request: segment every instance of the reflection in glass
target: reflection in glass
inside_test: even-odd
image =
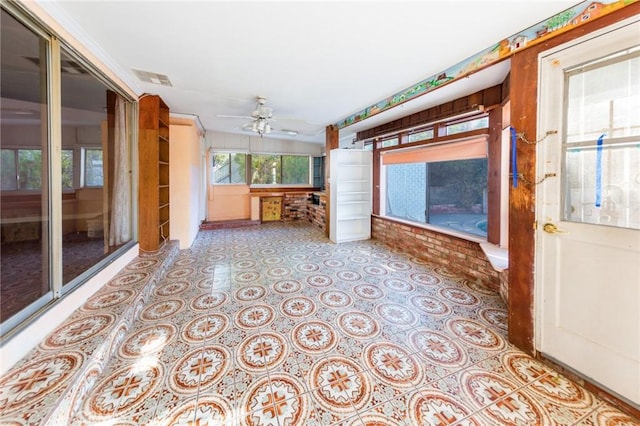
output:
[[[131,193],[129,148],[126,127],[126,103],[93,75],[80,62],[63,50],[61,56],[61,89],[63,132],[63,153],[67,150],[75,153],[78,160],[76,164],[81,170],[71,188],[66,188],[67,176],[62,172],[63,187],[62,202],[63,213],[62,236],[63,285],[67,285],[131,238]],[[114,223],[113,214],[122,222]],[[118,197],[119,202],[114,204],[114,197]],[[119,233],[114,239],[112,233]],[[114,209],[119,209],[116,215]]]
[[[3,9],[1,15],[1,47],[0,91],[2,95],[1,137],[2,167],[2,177],[0,211],[1,227],[0,304],[0,320],[4,322],[50,292],[49,264],[49,239],[48,190],[45,178],[48,174],[47,83],[45,71],[48,45],[45,40],[20,23]]]
[[[98,149],[85,149],[85,155],[84,168],[85,172],[84,177],[86,187],[103,187],[103,155],[102,148]]]

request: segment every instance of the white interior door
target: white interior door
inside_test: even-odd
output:
[[[536,339],[537,349],[547,356],[591,379],[635,405],[640,407],[640,46],[640,22],[634,17],[617,25],[540,55],[539,114],[538,136],[557,131],[538,143],[538,175],[555,174],[537,186],[536,269],[535,273]]]

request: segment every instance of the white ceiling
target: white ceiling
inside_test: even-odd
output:
[[[55,18],[65,23],[107,63],[116,65],[116,73],[139,93],[147,92],[161,95],[173,113],[196,114],[206,130],[239,133],[249,120],[217,117],[221,115],[248,116],[255,107],[257,95],[265,96],[277,120],[272,127],[300,131],[295,140],[324,143],[324,128],[389,96],[437,73],[577,3],[571,0],[537,1],[355,1],[351,2],[283,1],[108,1],[43,1],[39,4]],[[341,131],[341,139],[351,137],[354,132],[501,82],[509,67],[504,64],[433,92]],[[142,82],[133,74],[132,68],[168,75],[173,87],[166,87]]]

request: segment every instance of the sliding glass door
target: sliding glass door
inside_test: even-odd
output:
[[[90,278],[134,241],[132,215],[132,130],[135,117],[135,103],[87,61],[23,14],[15,3],[3,4],[0,30],[1,50],[0,91],[2,99],[1,136],[1,200],[0,339],[4,338],[34,314],[42,311]]]
[[[36,308],[45,304],[52,299],[49,262],[51,249],[49,204],[49,134],[48,115],[49,109],[47,79],[48,59],[51,47],[48,39],[23,24],[3,10],[1,17],[1,54],[0,91],[2,98],[0,139],[2,160],[0,213],[1,227],[1,244],[0,319],[4,327],[5,322],[29,306]]]

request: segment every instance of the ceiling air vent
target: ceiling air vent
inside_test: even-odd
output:
[[[133,71],[141,81],[165,86],[172,87],[171,83],[168,76],[160,74],[136,69],[132,69]]]

